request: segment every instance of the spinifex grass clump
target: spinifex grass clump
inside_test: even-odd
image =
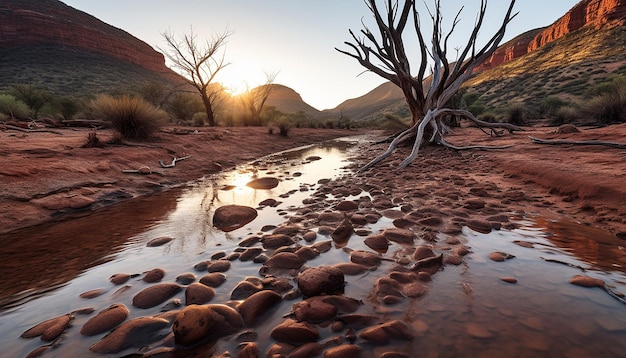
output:
[[[114,97],[107,95],[101,95],[94,100],[91,105],[96,114],[100,115],[111,122],[112,127],[124,138],[135,139],[145,139],[150,137],[153,133],[157,131],[161,123],[167,116],[167,114],[141,98],[128,96]]]

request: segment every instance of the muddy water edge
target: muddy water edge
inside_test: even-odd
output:
[[[91,336],[79,333],[89,320],[112,305],[123,305],[130,310],[124,322],[144,317],[168,317],[162,326],[128,333],[123,343],[106,356],[162,354],[172,356],[243,355],[254,351],[265,357],[269,352],[306,356],[342,354],[373,358],[394,352],[408,356],[622,356],[626,349],[626,309],[622,292],[626,292],[626,256],[620,242],[608,233],[580,225],[565,218],[546,218],[535,214],[532,207],[542,201],[521,189],[489,181],[471,169],[470,159],[448,152],[423,153],[428,170],[416,168],[394,173],[394,159],[366,175],[354,175],[356,166],[375,154],[362,138],[334,141],[266,157],[214,177],[203,179],[186,186],[59,224],[26,230],[11,238],[11,252],[1,266],[11,289],[3,293],[0,342],[7,357],[41,353],[42,357],[103,356],[92,348],[112,335],[113,328]],[[184,310],[190,282],[179,279],[184,273],[197,283],[210,274],[221,274],[226,280],[215,287],[208,304],[225,304],[240,311],[247,298],[257,291],[272,290],[281,297],[233,333],[188,347],[176,343],[171,331],[176,311]],[[302,313],[303,304],[314,304],[298,290],[298,278],[305,269],[323,266],[336,267],[344,273],[345,285],[329,314],[321,314],[317,305],[314,314]],[[233,204],[257,208],[258,217],[241,228],[226,233],[214,228],[211,221],[216,208]],[[59,334],[50,339],[19,337],[23,332],[45,320],[66,315],[70,318]],[[150,308],[137,308],[136,299],[144,289],[163,283],[179,285],[178,290]],[[253,189],[245,185],[254,178],[278,178],[278,186],[268,189]],[[287,266],[271,264],[273,257],[287,253],[301,260]],[[458,175],[438,176],[437,165],[458,165]],[[276,328],[299,321],[306,323],[306,331],[293,325],[290,336]],[[144,279],[157,268],[165,274],[159,283],[149,283]],[[158,246],[147,244],[158,238],[170,238]],[[127,280],[116,285],[110,279],[122,275]],[[513,201],[527,210],[510,210]]]

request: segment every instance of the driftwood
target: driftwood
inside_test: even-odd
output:
[[[143,166],[136,170],[122,170],[122,173],[131,174],[139,174],[143,175],[156,174],[163,176],[165,176],[165,174],[160,172],[151,170],[151,168],[147,166]]]
[[[161,168],[170,168],[174,167],[177,161],[185,160],[186,159],[191,158],[191,155],[187,156],[179,158],[174,157],[172,160],[173,161],[169,164],[165,164],[163,161],[159,160],[159,165],[160,163]]]
[[[65,120],[61,121],[61,125],[68,127],[76,127],[95,128],[100,129],[104,128],[108,128],[112,125],[106,121],[95,120],[79,119],[74,119],[72,120]]]
[[[557,145],[596,145],[607,146],[622,149],[626,149],[626,143],[621,143],[604,141],[596,140],[576,141],[566,140],[561,140],[557,139],[553,140],[543,139],[537,138],[530,136],[531,141],[536,144]]]

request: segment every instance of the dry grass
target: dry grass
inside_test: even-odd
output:
[[[167,114],[146,101],[137,97],[123,96],[118,98],[107,95],[100,95],[91,102],[91,107],[95,113],[110,121],[112,126],[123,138],[138,139],[146,139],[153,135],[167,117]]]

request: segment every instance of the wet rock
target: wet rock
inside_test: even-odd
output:
[[[275,207],[279,205],[281,203],[275,199],[269,198],[262,201],[257,205],[262,206],[266,206]]]
[[[387,240],[403,244],[412,244],[415,236],[413,232],[406,229],[396,228],[389,228],[382,233]]]
[[[273,255],[269,258],[265,264],[266,267],[274,269],[298,269],[304,264],[304,260],[294,253],[288,252],[280,252]]]
[[[253,294],[243,301],[237,308],[242,317],[245,324],[250,326],[256,322],[258,318],[268,311],[273,306],[282,300],[282,296],[272,290],[264,290]]]
[[[174,239],[173,237],[164,236],[162,237],[158,237],[151,240],[145,245],[148,247],[156,247],[161,246],[168,243]]]
[[[493,261],[500,262],[502,262],[506,260],[514,258],[516,256],[501,252],[497,251],[495,252],[491,252],[488,256],[489,259]]]
[[[439,267],[443,262],[443,254],[441,254],[437,256],[428,257],[421,259],[416,262],[411,266],[411,270],[419,270],[425,268]]]
[[[159,331],[170,324],[166,319],[151,317],[140,317],[131,320],[123,324],[90,347],[91,352],[106,354],[116,353],[131,347],[140,347],[151,343],[160,338]]]
[[[127,282],[131,277],[131,275],[129,274],[121,273],[120,273],[112,275],[109,279],[111,283],[112,282],[115,285],[121,285]]]
[[[111,330],[126,320],[130,312],[126,306],[122,304],[114,304],[99,312],[98,314],[87,321],[80,330],[80,334],[87,336],[90,336],[98,334]]]
[[[263,289],[262,281],[257,278],[246,278],[245,280],[240,282],[233,290],[230,297],[231,300],[242,300],[247,298]]]
[[[344,214],[340,212],[322,212],[321,214],[320,212],[318,219],[320,223],[326,224],[330,224],[339,222],[343,220],[344,218]]]
[[[406,340],[410,340],[414,337],[410,327],[403,322],[398,320],[394,320],[365,329],[358,336],[372,344],[379,345],[388,344],[393,339]]]
[[[500,278],[501,281],[513,284],[517,283],[519,281],[516,278],[512,277],[504,277]]]
[[[324,266],[308,268],[298,275],[296,279],[299,289],[305,296],[310,297],[325,294],[329,294],[342,293],[345,285],[344,276],[343,272],[336,267]]]
[[[287,225],[283,225],[277,228],[273,231],[273,234],[281,234],[285,235],[292,236],[299,234],[303,229],[301,226],[293,224],[289,224]]]
[[[149,283],[153,283],[161,281],[165,275],[165,271],[163,269],[159,268],[155,268],[145,273],[145,275],[142,280],[145,282]]]
[[[346,200],[339,202],[335,207],[336,210],[343,211],[350,211],[357,210],[359,206],[357,202],[349,200]]]
[[[260,177],[262,178],[257,178],[252,180],[245,185],[254,189],[270,189],[274,188],[278,186],[280,182],[277,178],[273,177]]]
[[[218,287],[226,281],[226,276],[222,273],[218,272],[215,272],[207,274],[200,278],[199,282],[210,287],[214,288]]]
[[[296,242],[292,238],[287,235],[283,234],[273,234],[269,235],[266,235],[262,237],[261,241],[265,249],[276,249],[280,247],[293,245]]]
[[[331,234],[335,229],[331,227],[323,225],[317,228],[317,232],[319,235],[323,235],[326,236]]]
[[[231,266],[231,265],[230,261],[226,260],[218,260],[211,263],[207,266],[207,270],[209,273],[220,272],[225,272],[229,270]]]
[[[172,283],[161,283],[146,288],[137,293],[133,298],[132,305],[138,308],[145,309],[159,305],[176,294],[183,289],[179,285]]]
[[[310,156],[306,158],[305,159],[305,160],[310,162],[313,161],[317,161],[323,159],[319,156]],[[324,179],[319,179],[322,180]]]
[[[303,239],[307,242],[311,242],[315,241],[317,237],[317,233],[313,231],[307,231],[307,232],[303,234]]]
[[[215,295],[215,290],[212,288],[201,283],[192,283],[186,288],[185,293],[185,305],[199,304],[203,304],[207,303],[212,300]]]
[[[346,262],[342,263],[339,263],[331,266],[340,270],[345,274],[343,275],[359,275],[368,271],[369,271],[369,267],[367,267],[363,265],[350,262]]]
[[[428,217],[418,220],[418,223],[421,225],[435,227],[439,226],[443,224],[443,220],[441,217],[437,216],[430,216],[432,217]]]
[[[359,250],[355,250],[350,253],[350,260],[354,263],[359,264],[365,266],[378,266],[381,264],[382,258],[380,255],[365,251]]]
[[[471,210],[476,210],[481,209],[485,207],[486,203],[484,200],[478,199],[470,199],[464,202],[464,208]]]
[[[251,247],[242,252],[238,259],[241,261],[248,261],[252,260],[258,256],[262,253],[263,253],[263,249],[261,248],[255,247]]]
[[[407,297],[412,298],[416,298],[424,296],[426,294],[427,290],[423,283],[419,281],[415,282],[408,283],[402,286],[402,293]]]
[[[362,301],[349,297],[341,295],[331,295],[327,296],[321,296],[321,299],[325,302],[334,305],[339,313],[351,313],[356,311],[363,303]]]
[[[333,305],[324,301],[322,296],[314,296],[293,305],[292,310],[295,316],[298,321],[304,321],[312,323],[317,323],[334,319],[337,314],[337,308]]]
[[[197,277],[194,273],[188,272],[181,274],[180,275],[176,277],[176,282],[183,285],[187,285],[195,281]]]
[[[436,256],[435,254],[430,247],[424,246],[418,246],[415,251],[413,255],[413,259],[418,260]]]
[[[492,228],[492,224],[488,221],[480,219],[470,219],[465,222],[466,226],[475,231],[481,233],[486,234],[491,232]]]
[[[576,275],[569,280],[569,283],[579,286],[584,287],[601,287],[601,288],[605,286],[605,282],[603,280],[583,275]]]
[[[188,306],[179,312],[174,321],[172,328],[176,343],[185,346],[193,345],[202,342],[216,339],[227,336],[236,332],[243,327],[243,320],[240,314],[231,307],[224,305],[208,304],[210,305],[192,305]]]
[[[446,255],[443,260],[443,263],[447,265],[453,265],[457,266],[462,264],[463,262],[463,258],[457,255]]]
[[[407,354],[401,352],[390,351],[386,352],[385,352],[380,355],[380,358],[410,358],[412,357]]]
[[[95,290],[90,290],[82,293],[78,296],[81,298],[88,299],[91,299],[99,296],[103,294],[105,290],[101,289],[93,289]]]
[[[389,243],[387,239],[383,234],[374,234],[376,235],[371,235],[365,238],[364,243],[369,247],[374,250],[378,252],[382,252],[383,253],[387,251],[389,246]]]
[[[257,243],[261,241],[261,238],[258,236],[252,236],[240,241],[238,245],[242,247],[249,247],[253,246]]]
[[[341,247],[345,245],[354,232],[354,228],[352,224],[348,218],[345,218],[335,229],[331,234],[331,237],[337,247]]]
[[[345,344],[340,346],[327,349],[324,353],[324,358],[359,358],[361,355],[361,347],[353,344]]]
[[[285,342],[277,342],[270,347],[267,352],[266,357],[287,357],[294,349],[295,351],[296,346]]]
[[[73,317],[71,314],[64,315],[49,319],[34,326],[21,334],[20,338],[29,338],[40,337],[41,340],[46,341],[52,341],[59,337],[62,334],[72,321]]]
[[[285,342],[298,345],[319,340],[319,332],[313,325],[306,322],[298,322],[294,320],[288,319],[274,328],[271,332],[270,336],[274,339],[281,342]]]
[[[321,254],[316,250],[310,247],[304,246],[296,250],[295,254],[303,260],[306,261],[311,260],[315,258]]]
[[[534,248],[534,243],[526,241],[516,240],[512,242],[519,246],[527,248]]]
[[[293,289],[291,282],[288,278],[284,277],[276,277],[268,276],[263,279],[262,283],[264,288],[279,293],[284,293],[289,291]]]
[[[314,249],[321,253],[323,253],[329,251],[332,247],[332,241],[320,241],[322,242],[317,242],[311,246]]]
[[[223,231],[228,232],[235,230],[242,227],[255,219],[258,214],[256,209],[250,207],[238,205],[226,205],[216,209],[213,218],[213,226]]]
[[[352,216],[351,214],[350,220],[353,224],[360,225],[366,225],[367,223],[367,221],[364,215],[360,214],[353,214]]]
[[[260,348],[257,343],[253,342],[244,342],[237,347],[237,357],[240,358],[257,358],[262,356]]]

